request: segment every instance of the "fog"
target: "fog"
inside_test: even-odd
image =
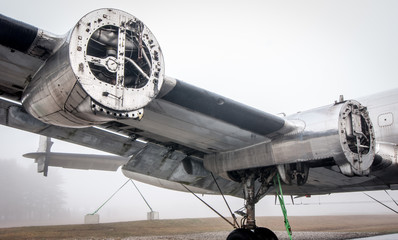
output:
[[[51,207],[40,209],[41,217],[30,218],[25,216],[21,218],[17,213],[12,221],[0,221],[0,227],[14,226],[83,223],[85,215],[92,213],[96,210],[116,191],[124,184],[127,180],[120,171],[114,172],[76,170],[50,167],[47,178],[36,172],[36,166],[31,159],[22,158],[22,154],[37,151],[39,139],[37,135],[1,126],[0,130],[3,136],[8,136],[6,141],[1,144],[2,157],[0,158],[1,178],[0,189],[7,190],[2,192],[1,199],[7,199],[5,206],[4,201],[0,201],[0,217],[6,209],[14,209],[18,206],[19,196],[22,194],[36,197],[24,199],[25,205],[31,205],[30,202],[36,202],[47,197],[40,195],[48,191],[52,191],[47,194],[59,199],[57,212],[52,218],[46,217],[50,214]],[[289,215],[328,215],[351,214],[393,214],[393,212],[373,201],[362,193],[344,193],[296,199],[294,207],[289,196],[285,196]],[[163,189],[134,181],[154,211],[158,211],[161,219],[206,217],[218,217],[211,210],[189,193],[185,193]],[[100,222],[110,222],[140,220],[145,220],[149,209],[133,185],[128,183],[106,204],[99,210]],[[256,205],[257,216],[283,216],[279,205],[275,205],[273,196],[267,196]],[[54,143],[52,150],[56,152],[93,153],[103,153],[53,139]],[[225,216],[230,216],[221,196],[212,196],[206,195],[201,197]],[[392,207],[398,209],[385,192],[367,192]],[[227,196],[228,201],[234,211],[243,206],[243,199]],[[389,190],[390,195],[398,200],[398,192]],[[2,167],[11,162],[17,165],[10,169]],[[26,208],[27,213],[32,209]],[[10,178],[4,179],[5,175]]]
[[[288,114],[333,103],[343,93],[346,99],[359,97],[385,90],[398,87],[398,28],[398,2],[394,1],[206,1],[65,1],[15,1],[2,2],[0,13],[57,34],[65,34],[85,13],[101,7],[114,7],[130,13],[142,20],[152,31],[162,47],[166,66],[166,74],[273,114],[284,112]],[[25,170],[12,180],[26,185],[26,191],[37,191],[48,182],[57,183],[57,191],[62,199],[60,208],[66,211],[63,219],[53,220],[42,224],[71,223],[82,223],[85,214],[92,213],[127,180],[120,171],[114,172],[88,171],[50,168],[48,178],[36,173],[34,178],[40,178],[33,187],[25,176],[27,171],[34,173],[37,169],[32,160],[23,158],[21,154],[37,151],[39,136],[1,126],[0,161],[13,161]],[[351,214],[390,214],[389,210],[375,203],[362,193],[350,193],[299,199],[308,205],[287,205],[288,215]],[[137,182],[138,186],[154,210],[160,212],[160,218],[217,217],[210,210],[190,194],[162,189]],[[101,222],[136,220],[144,220],[149,209],[130,182],[110,201],[99,211]],[[262,216],[283,214],[272,196],[263,199],[257,206],[257,214]],[[54,140],[53,152],[100,153],[93,150]],[[220,196],[203,196],[205,200],[226,215],[227,211]],[[228,197],[232,209],[237,210],[243,206],[243,199]],[[390,201],[385,192],[372,192],[371,194],[384,201]],[[34,221],[29,223],[21,220],[10,225],[22,225],[41,224]],[[1,180],[2,189],[12,188],[7,180]],[[7,198],[19,197],[7,191]],[[394,198],[398,198],[397,192],[389,192]],[[10,174],[9,169],[0,169],[4,173]],[[8,206],[0,206],[2,213]]]

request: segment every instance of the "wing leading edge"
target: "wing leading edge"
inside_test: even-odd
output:
[[[243,105],[227,98],[164,75],[164,66],[162,52],[154,36],[140,20],[122,11],[111,9],[100,9],[84,16],[68,34],[62,37],[54,36],[39,29],[0,15],[0,93],[3,97],[0,101],[0,122],[4,125],[94,148],[129,158],[123,168],[125,172],[147,175],[169,181],[183,183],[212,191],[216,189],[209,172],[220,174],[219,181],[227,194],[242,196],[240,180],[250,175],[254,178],[264,179],[278,171],[285,183],[292,184],[292,179],[296,179],[299,186],[290,187],[290,193],[306,194],[322,185],[322,192],[339,190],[335,186],[315,177],[324,171],[335,177],[336,173],[346,182],[347,190],[363,186],[382,188],[395,182],[395,177],[387,182],[363,179],[371,172],[374,158],[378,160],[377,165],[390,169],[396,165],[396,158],[388,161],[382,156],[377,156],[376,142],[378,138],[373,113],[356,101],[343,101],[283,118]],[[396,128],[392,127],[391,135],[396,135]],[[116,41],[124,41],[124,45],[118,45]],[[380,112],[381,116],[391,116],[384,112]],[[391,114],[394,123],[397,115]],[[316,169],[312,175],[310,169]]]
[[[72,43],[74,31],[62,37],[53,35],[35,27],[1,16],[0,26],[2,39],[0,48],[1,70],[0,80],[2,99],[0,99],[0,114],[1,124],[115,154],[132,159],[123,167],[124,171],[147,175],[173,182],[181,182],[204,189],[217,191],[209,171],[203,167],[203,156],[209,153],[231,150],[270,140],[271,139],[293,129],[284,119],[244,105],[224,97],[170,77],[164,77],[164,83],[157,96],[143,108],[144,114],[140,121],[131,118],[121,117],[114,111],[104,117],[103,113],[109,110],[96,107],[91,109],[90,121],[98,117],[102,123],[95,127],[57,126],[62,117],[73,119],[74,124],[79,124],[81,117],[80,111],[87,111],[83,106],[91,96],[84,97],[84,90],[71,89],[65,102],[58,102],[54,114],[47,112],[45,121],[39,116],[32,117],[41,109],[52,109],[56,107],[48,104],[52,101],[57,102],[58,96],[68,91],[63,87],[65,74],[56,74],[58,64],[65,64],[60,59],[63,55],[57,52],[63,52]],[[225,192],[234,195],[241,195],[240,184],[218,177]],[[49,165],[65,166],[66,162],[62,163],[53,159],[72,157],[52,153],[46,157],[53,158]],[[23,101],[37,93],[39,97],[31,103],[36,104],[41,102],[45,105],[33,106]],[[57,89],[44,89],[52,85],[63,90],[56,96]],[[83,164],[77,168],[93,168],[90,163]],[[103,97],[117,96],[104,91]],[[105,10],[109,13],[119,14],[119,11]],[[24,38],[22,42],[14,41],[15,38]],[[51,74],[43,73],[46,69],[51,69]],[[30,157],[44,157],[37,153]],[[95,36],[95,30],[90,30],[90,35]],[[105,41],[98,37],[95,41]],[[52,114],[57,118],[52,122]],[[99,29],[105,33],[108,29]],[[38,49],[42,49],[43,53],[38,53]],[[153,58],[158,58],[156,51]],[[76,82],[75,86],[84,83]],[[34,91],[27,93],[25,89]],[[47,98],[54,100],[42,101]],[[66,71],[63,66],[60,71]],[[145,52],[149,56],[152,52]],[[86,119],[82,123],[87,124]]]
[[[15,100],[20,100],[23,91],[32,77],[43,64],[56,50],[64,41],[64,37],[54,35],[38,28],[0,14],[0,68],[1,72],[0,77],[0,95],[4,95]]]

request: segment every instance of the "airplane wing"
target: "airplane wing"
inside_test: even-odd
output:
[[[285,193],[295,195],[392,188],[398,183],[395,167],[397,162],[396,158],[397,130],[393,126],[396,116],[391,109],[396,108],[396,90],[366,99],[366,106],[355,100],[341,100],[330,105],[284,117],[276,116],[253,108],[171,77],[165,76],[163,58],[160,46],[153,34],[145,24],[130,14],[114,9],[100,9],[85,15],[65,36],[56,36],[43,30],[4,16],[0,16],[0,124],[115,154],[128,159],[123,165],[123,171],[126,176],[144,179],[153,184],[183,183],[199,190],[214,192],[218,191],[211,173],[216,174],[216,179],[225,194],[242,196],[242,184],[252,176],[256,181],[255,185],[263,194],[273,192],[271,179],[277,171],[286,185]],[[75,168],[94,168],[95,164],[102,164],[93,160]],[[390,107],[386,107],[385,102],[391,102]],[[152,179],[161,179],[163,183],[157,182]],[[67,156],[53,155],[54,158]]]

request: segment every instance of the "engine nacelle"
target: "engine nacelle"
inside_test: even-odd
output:
[[[50,124],[69,127],[84,127],[103,123],[111,120],[123,118],[141,118],[143,114],[143,108],[156,97],[163,83],[164,73],[164,65],[163,56],[159,44],[149,29],[139,20],[133,16],[120,10],[110,9],[99,9],[84,16],[68,34],[65,42],[46,62],[34,76],[26,89],[22,98],[23,105],[28,112],[40,120]]]
[[[204,160],[204,164],[207,169],[213,172],[220,173],[229,173],[229,177],[236,171],[247,168],[259,168],[271,166],[277,166],[283,180],[287,183],[293,182],[291,180],[296,179],[299,185],[304,184],[307,178],[310,164],[317,165],[317,162],[327,160],[333,160],[339,167],[342,173],[348,176],[359,175],[367,175],[369,172],[375,157],[375,136],[373,127],[367,109],[358,102],[354,100],[350,100],[332,105],[298,113],[288,117],[287,120],[290,124],[296,126],[293,131],[273,140],[248,147],[227,152],[217,153],[206,155]]]
[[[338,128],[342,152],[334,155],[334,159],[343,174],[350,176],[355,175],[365,175],[369,174],[372,165],[375,158],[375,146],[376,146],[374,130],[366,107],[362,106],[359,102],[352,100],[344,103],[339,114],[339,124]]]

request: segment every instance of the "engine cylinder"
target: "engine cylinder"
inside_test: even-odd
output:
[[[140,20],[129,14],[119,10],[111,9],[99,9],[88,14],[81,19],[69,33],[63,46],[51,56],[35,75],[24,92],[22,102],[26,110],[35,117],[44,122],[55,125],[70,127],[84,127],[122,118],[141,118],[143,114],[143,108],[157,96],[163,83],[164,73],[164,65],[163,56],[159,44],[151,32]]]

